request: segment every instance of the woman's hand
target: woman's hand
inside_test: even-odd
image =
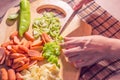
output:
[[[62,46],[64,55],[68,58],[68,61],[74,64],[77,68],[87,66],[92,64],[107,57],[109,55],[110,47],[109,42],[110,38],[105,37],[96,35],[92,36],[88,36],[80,37],[67,37],[65,38],[65,42],[60,45]]]

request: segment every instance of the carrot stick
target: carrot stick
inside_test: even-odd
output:
[[[5,47],[9,45],[12,45],[13,43],[13,41],[8,41],[6,42],[1,44],[1,47]]]
[[[13,69],[9,69],[8,72],[8,80],[16,80],[16,78],[15,71]]]
[[[1,68],[0,70],[1,76],[1,80],[8,80],[8,73],[6,69],[5,68]]]
[[[13,40],[14,36],[18,36],[18,31],[13,32],[10,36],[10,40]]]
[[[31,61],[30,62],[29,67],[30,67],[38,62],[36,61],[38,60],[33,60]]]
[[[40,56],[33,56],[29,58],[32,60],[36,60],[40,61],[44,60],[44,57]]]
[[[24,42],[23,45],[24,46],[28,48],[29,49],[31,47],[32,43],[31,41],[26,41],[28,42]]]
[[[43,50],[43,46],[33,46],[29,48],[31,49],[29,50],[35,50],[41,52]]]
[[[16,76],[17,80],[23,80],[22,75],[18,72],[17,71]]]
[[[26,63],[26,64],[16,69],[17,72],[18,70],[18,72],[28,68],[29,66],[29,62]]]
[[[19,45],[19,49],[27,53],[28,53],[28,50],[30,50],[26,47],[22,45]]]
[[[8,56],[10,53],[10,51],[6,50],[5,51],[6,56]]]
[[[25,56],[24,54],[16,53],[12,53],[14,54],[10,54],[10,59],[14,59],[22,57],[26,57]]]
[[[28,53],[29,56],[40,56],[42,54],[38,51],[34,50],[29,50]]]
[[[0,60],[0,64],[3,64],[5,61],[6,56],[4,52],[2,59]]]
[[[24,65],[26,63],[24,61],[20,61],[12,65],[12,68],[15,69],[20,67]]]
[[[43,42],[41,41],[37,41],[39,42],[33,42],[32,46],[31,44],[32,48],[34,46],[41,46]]]
[[[27,58],[25,57],[18,57],[20,58],[15,58],[13,61],[13,63],[16,63],[21,61]]]
[[[44,37],[46,42],[50,42],[51,40],[50,36],[46,33],[42,33],[42,34]]]
[[[33,36],[31,35],[29,35],[31,34],[27,32],[26,31],[24,35],[26,39],[33,42],[35,40]]]
[[[0,61],[1,61],[5,54],[5,49],[4,48],[0,48]]]
[[[14,36],[13,40],[14,44],[18,44],[16,45],[20,44],[20,39],[16,36]]]
[[[41,37],[42,41],[44,44],[47,43],[43,34],[41,34]]]

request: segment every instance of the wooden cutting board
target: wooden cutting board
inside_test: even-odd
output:
[[[55,9],[63,13],[65,17],[61,18],[60,17],[61,25],[64,25],[72,13],[73,11],[71,7],[66,3],[60,0],[37,0],[31,3],[31,26],[30,24],[29,32],[32,32],[32,24],[35,18],[37,18],[41,16],[41,15],[38,11],[45,8],[50,8]],[[91,26],[84,22],[85,21],[81,21],[81,19],[77,16],[75,16],[75,17],[72,21],[67,27],[61,35],[64,37],[65,36],[83,36],[90,35],[91,33]],[[16,8],[10,8],[5,15],[0,25],[0,44],[9,40],[9,38],[10,34],[16,30],[17,30],[17,22],[18,24],[17,20],[13,25],[7,25],[6,23],[8,16],[9,15],[13,13],[17,13],[19,11],[19,7],[14,7]],[[80,69],[77,69],[69,63],[67,62],[66,61],[64,56],[62,52],[60,58],[60,59],[62,67],[61,68],[61,75],[63,79],[64,80],[78,80]]]

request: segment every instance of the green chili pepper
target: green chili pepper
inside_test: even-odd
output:
[[[30,21],[30,2],[27,0],[21,0],[20,3],[20,14],[19,27],[19,36],[22,37],[23,37],[23,34],[29,29]]]

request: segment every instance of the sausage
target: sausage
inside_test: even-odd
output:
[[[16,80],[16,78],[15,71],[13,69],[9,69],[8,72],[8,80]]]
[[[1,80],[8,80],[8,73],[6,69],[5,68],[1,68],[0,70],[1,76]]]

